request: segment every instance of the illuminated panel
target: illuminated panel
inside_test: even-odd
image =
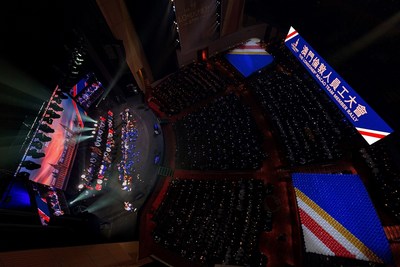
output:
[[[343,78],[339,76],[331,66],[323,59],[319,55],[298,33],[292,26],[285,40],[285,44],[289,49],[304,66],[311,75],[356,128],[357,130],[370,145],[383,138],[393,132],[390,127],[346,82]]]
[[[89,78],[90,77],[86,76],[83,78],[76,84],[71,88],[70,93],[73,97],[75,97],[83,91],[84,89],[88,84],[87,82]]]
[[[70,93],[73,97],[76,102],[80,104],[80,106],[86,109],[90,108],[91,105],[94,104],[97,99],[104,93],[104,89],[101,83],[97,79],[93,73],[89,73],[76,84],[71,88]]]
[[[51,104],[48,105],[46,113],[47,115],[51,109],[53,112],[52,123],[50,124],[45,121],[46,114],[42,118],[37,129],[34,137],[23,159],[23,162],[30,162],[37,165],[41,168],[32,168],[23,164],[19,168],[18,173],[25,172],[29,173],[29,179],[35,182],[61,189],[65,188],[76,152],[80,131],[83,127],[82,114],[84,114],[83,110],[68,96],[60,101],[52,110]],[[46,141],[40,140],[39,135],[47,135],[51,140]],[[55,92],[48,103],[54,103]],[[28,153],[35,150],[35,154]],[[51,128],[49,131],[45,129]]]
[[[35,196],[36,203],[39,216],[40,220],[43,225],[47,225],[49,223],[51,214],[48,206],[47,201],[45,198],[43,198],[37,193]]]
[[[225,56],[228,61],[245,77],[249,76],[255,72],[265,67],[273,62],[273,57],[264,50],[260,45],[260,39],[254,38],[249,40],[244,44],[228,52]]]
[[[344,257],[380,263],[391,263],[392,259],[389,244],[376,212],[367,192],[359,176],[354,175],[308,174],[297,173],[292,176],[295,189],[296,197],[305,244],[306,251],[323,255]]]

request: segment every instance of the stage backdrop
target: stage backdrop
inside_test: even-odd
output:
[[[29,173],[29,179],[35,182],[46,185],[55,187],[61,189],[65,189],[74,158],[78,143],[77,141],[80,135],[80,131],[84,126],[82,117],[85,113],[77,104],[73,99],[68,96],[62,100],[59,106],[62,110],[53,110],[60,118],[53,118],[53,122],[49,126],[41,117],[40,124],[44,124],[53,129],[54,132],[45,132],[38,127],[36,130],[35,135],[27,151],[34,150],[39,153],[43,153],[44,157],[35,157],[26,152],[22,161],[29,161],[36,164],[40,164],[40,168],[35,169],[31,169],[22,166],[16,171],[20,173],[23,172]],[[50,137],[51,141],[43,142],[37,137],[41,134]],[[32,143],[41,143],[41,148],[35,147]],[[51,102],[57,89],[56,88],[49,102]],[[48,105],[47,110],[51,110]]]

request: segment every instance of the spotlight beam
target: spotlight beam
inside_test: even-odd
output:
[[[358,52],[364,49],[386,35],[389,30],[395,29],[400,21],[400,12],[397,13],[379,25],[363,36],[346,46],[341,49],[331,57],[331,61],[337,64],[341,64],[345,62],[349,58],[353,56]]]
[[[27,74],[19,70],[7,62],[0,59],[0,83],[7,85],[7,86],[32,97],[43,100],[48,100],[50,95],[49,92],[44,85],[42,85]],[[29,103],[32,105],[32,102]]]

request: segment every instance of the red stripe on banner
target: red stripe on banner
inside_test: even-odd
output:
[[[296,34],[297,34],[297,31],[295,31],[287,35],[286,39],[284,40],[286,40]]]
[[[74,85],[73,90],[73,96],[74,98],[77,94],[77,85]]]
[[[371,137],[380,138],[380,139],[385,137],[386,135],[375,133],[368,132],[360,130],[357,131],[362,135],[371,136]]]
[[[78,122],[82,129],[83,127],[84,129],[84,125],[83,120],[80,113],[79,108],[78,108],[76,103],[73,99],[72,101],[73,105],[77,116]]]
[[[40,209],[38,207],[38,212],[40,216],[41,217],[47,222],[51,221],[50,220],[50,217],[46,214]]]
[[[337,256],[341,256],[351,258],[355,258],[355,255],[351,254],[348,250],[335,239],[316,222],[316,221],[300,208],[299,207],[299,211],[302,224],[303,224],[322,242]]]

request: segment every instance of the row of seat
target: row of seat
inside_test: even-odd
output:
[[[266,266],[266,257],[259,252],[259,237],[262,231],[270,227],[271,218],[272,214],[264,210],[264,202],[266,191],[262,180],[252,179],[184,179],[176,178],[171,181],[165,197],[153,217],[156,226],[153,233],[153,237],[155,242],[191,261],[208,266],[214,266],[214,264],[223,264],[243,266]]]
[[[328,99],[324,98],[320,89],[308,83],[297,76],[287,74],[277,69],[262,72],[254,76],[247,82],[247,86],[253,91],[264,109],[266,116],[270,118],[275,132],[281,143],[287,163],[292,166],[324,162],[338,159],[342,156],[342,152],[340,148],[340,142],[343,136],[341,123],[344,119],[341,114],[333,110]]]
[[[176,156],[176,163],[179,168],[186,169],[215,170],[234,170],[259,169],[266,154],[262,151],[262,137],[257,127],[248,107],[243,105],[237,96],[231,94],[216,99],[208,105],[186,116],[174,124],[177,139]]]
[[[377,194],[385,209],[391,214],[400,222],[400,172],[399,168],[388,153],[384,143],[380,143],[360,150],[360,154],[371,174],[374,191]]]
[[[178,113],[184,109],[196,103],[225,89],[227,84],[227,79],[212,67],[208,66],[204,63],[192,63],[171,75],[154,88],[152,94],[153,100],[160,106],[160,110],[170,115]]]

